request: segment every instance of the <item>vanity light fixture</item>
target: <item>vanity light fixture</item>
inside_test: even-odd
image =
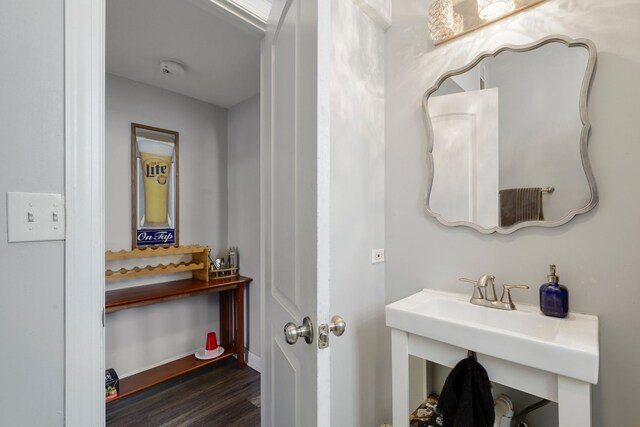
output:
[[[515,0],[478,0],[478,14],[481,19],[487,21],[496,19],[511,12],[515,9]]]
[[[548,0],[431,0],[431,5],[428,11],[428,23],[429,37],[436,46],[447,41],[488,25]]]

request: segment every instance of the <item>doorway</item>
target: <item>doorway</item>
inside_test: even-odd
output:
[[[324,20],[331,19],[335,43],[324,34],[321,39],[325,48],[329,43],[342,49],[330,49],[332,61],[337,59],[331,73],[338,84],[328,96],[328,81],[324,80],[323,96],[330,97],[332,127],[319,129],[323,137],[331,139],[331,189],[339,190],[331,193],[332,223],[331,258],[331,279],[337,288],[332,294],[331,308],[348,320],[351,332],[336,340],[331,352],[340,363],[322,373],[341,380],[340,384],[349,387],[335,387],[330,399],[324,400],[328,406],[319,409],[324,424],[333,421],[357,425],[374,425],[382,421],[383,393],[364,393],[360,390],[382,390],[383,355],[379,352],[382,341],[384,289],[383,284],[384,268],[371,262],[372,248],[383,248],[384,177],[383,82],[381,55],[383,51],[383,30],[378,18],[358,2],[333,2],[338,17],[345,18],[337,21],[326,15],[327,8],[323,6]],[[85,106],[96,107],[92,98],[101,99],[101,83],[104,79],[104,55],[100,51],[105,32],[102,28],[103,4],[100,0],[65,0],[66,20],[72,35],[67,46],[68,62],[73,72],[67,74],[66,82],[79,82],[86,86],[72,92]],[[79,380],[75,388],[72,381],[67,384],[66,411],[67,425],[86,425],[86,420],[95,420],[95,414],[104,410],[104,399],[99,395],[82,396],[82,391],[93,390],[101,380],[95,378],[96,364],[87,363],[92,378],[84,379],[76,369],[70,369],[65,377]],[[69,121],[82,116],[79,127],[91,136],[88,140],[100,147],[103,136],[101,129],[104,114],[96,110],[93,122],[83,116],[84,110],[67,108]],[[98,172],[86,171],[84,176],[90,176],[100,184],[101,157],[97,156],[93,164]],[[102,302],[96,298],[79,318],[87,320],[98,306],[102,311]],[[67,312],[71,306],[80,308],[87,302],[77,298],[66,305]],[[67,348],[71,354],[82,355],[82,344],[75,349],[67,341]],[[370,114],[358,114],[359,106],[366,106]],[[305,58],[313,63],[313,55],[302,49]],[[97,265],[94,271],[101,276],[105,266]],[[94,225],[91,231],[100,234],[105,230]],[[105,247],[98,244],[101,253],[92,260],[100,259]],[[351,63],[349,58],[369,58]],[[316,323],[331,321],[323,316]],[[69,126],[70,134],[76,135],[75,128]],[[372,41],[365,44],[358,43],[360,39]],[[215,4],[232,1],[212,0]],[[313,26],[314,21],[304,21],[306,25]],[[83,141],[77,140],[74,145],[81,146]],[[99,216],[105,210],[95,209]],[[100,295],[104,299],[104,283]],[[376,66],[370,67],[370,61],[375,61]],[[260,100],[268,108],[270,103]],[[295,1],[279,2],[289,4]]]
[[[241,275],[254,279],[245,288],[245,357],[251,369],[260,372],[260,102],[260,54],[261,32],[209,1],[145,0],[106,0],[105,95],[105,250],[133,250],[132,186],[140,185],[134,182],[132,123],[176,134],[175,165],[179,220],[176,225],[176,241],[181,246],[202,245],[211,247],[211,259],[228,259],[230,246],[238,248]],[[157,370],[190,359],[204,346],[209,332],[216,332],[222,345],[225,327],[221,307],[228,302],[224,293],[188,293],[189,297],[112,312],[108,309],[110,293],[125,289],[146,287],[191,278],[191,272],[106,282],[107,312],[105,319],[105,368],[115,368],[122,386],[129,379],[144,381],[142,389],[154,383]],[[107,264],[106,269],[143,267],[147,265],[189,262],[184,256],[173,256],[161,260],[147,259]],[[120,412],[127,410],[126,399],[139,408],[145,392],[139,398],[134,394],[107,404],[107,425],[114,407]],[[181,388],[197,383],[198,372],[175,380]],[[182,422],[182,411],[176,410],[174,419],[162,419],[166,425]],[[215,375],[216,367],[202,368],[204,374]],[[203,414],[200,422],[214,422]],[[163,391],[167,393],[172,384],[166,383]]]

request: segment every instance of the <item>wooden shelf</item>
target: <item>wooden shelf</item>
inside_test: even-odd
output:
[[[117,398],[110,400],[107,404],[114,401],[178,376],[195,370],[205,366],[227,358],[232,357],[235,353],[233,346],[228,344],[221,344],[225,350],[219,357],[208,360],[202,360],[198,359],[193,355],[189,355],[171,362],[162,365],[125,378],[120,380],[119,394]]]
[[[240,283],[250,283],[253,279],[242,276],[232,278],[212,279],[208,282],[205,282],[193,279],[188,279],[120,289],[107,291],[105,297],[105,308],[107,313],[113,312],[125,309],[164,302],[170,300],[183,298],[211,292],[218,292],[229,289],[233,289]]]
[[[178,255],[191,255],[191,261],[167,264],[147,265],[146,267],[122,268],[114,270],[110,268],[105,271],[105,281],[120,280],[155,275],[163,275],[189,271],[192,271],[192,278],[207,282],[209,279],[209,258],[210,246],[192,245],[189,246],[179,246],[136,248],[130,251],[124,250],[115,252],[111,251],[105,251],[105,261],[110,262],[120,260],[125,260],[143,258],[157,258]]]
[[[209,279],[209,281],[202,281],[195,278],[126,288],[107,291],[105,297],[105,311],[109,313],[125,309],[153,304],[214,292],[220,292],[220,342],[225,351],[219,357],[208,360],[200,360],[191,355],[176,360],[147,370],[120,380],[119,396],[108,403],[142,390],[167,380],[227,358],[236,355],[238,367],[246,366],[244,342],[244,289],[253,279],[247,277],[239,276],[230,278]]]
[[[105,271],[105,280],[109,281],[134,278],[160,274],[173,274],[187,271],[200,270],[204,269],[204,264],[196,262],[182,262],[177,264],[173,263],[165,265],[151,266],[147,266],[143,268],[139,267],[135,267],[131,269],[122,268],[116,271],[109,269]]]
[[[175,246],[158,247],[136,248],[130,251],[125,250],[115,251],[106,251],[105,255],[106,261],[111,261],[115,260],[141,258],[173,255],[190,254],[204,252],[211,248],[207,246],[191,245],[175,247]]]

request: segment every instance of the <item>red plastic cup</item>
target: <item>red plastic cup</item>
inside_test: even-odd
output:
[[[218,348],[217,337],[215,332],[209,332],[207,335],[206,347],[204,348],[208,351],[216,350]]]

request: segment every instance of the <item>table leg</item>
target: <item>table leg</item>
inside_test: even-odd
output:
[[[230,322],[230,301],[229,294],[231,293],[230,289],[219,293],[219,305],[220,327],[220,341],[223,346],[227,346],[231,345],[230,336],[231,327]]]
[[[393,427],[408,427],[410,411],[409,406],[409,366],[408,337],[406,332],[394,329],[391,330],[392,338],[392,400],[393,422]]]
[[[236,327],[235,336],[235,342],[238,367],[242,367],[246,366],[245,358],[244,337],[244,283],[242,283],[237,286],[235,293],[235,329]]]
[[[559,426],[566,427],[591,427],[591,386],[589,383],[558,375],[558,400]]]

